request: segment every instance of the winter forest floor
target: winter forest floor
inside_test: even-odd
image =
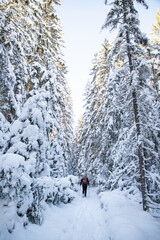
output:
[[[17,227],[12,235],[5,236],[4,240],[75,240],[159,240],[160,232],[160,222],[151,217],[148,213],[145,213],[127,200],[123,196],[119,196],[111,193],[101,196],[101,201],[103,204],[104,209],[101,206],[100,200],[94,188],[89,189],[87,198],[82,198],[80,190],[75,199],[71,204],[48,207],[45,213],[44,223],[40,226],[34,225],[29,225],[26,230],[20,227]],[[107,204],[105,207],[106,198],[107,200]]]

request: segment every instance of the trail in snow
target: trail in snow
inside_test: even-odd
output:
[[[90,189],[89,197],[83,199],[80,192],[77,197],[71,204],[63,205],[59,207],[54,206],[50,208],[48,207],[45,218],[44,223],[40,226],[34,225],[30,225],[27,230],[24,230],[22,234],[20,230],[17,239],[17,232],[15,240],[48,240],[107,240],[109,239],[107,231],[107,225],[105,221],[105,212],[100,207],[100,202],[96,193],[95,189]]]
[[[62,204],[59,206],[50,206],[46,205],[44,220],[43,224],[40,226],[32,224],[27,225],[29,226],[25,230],[22,225],[17,223],[16,228],[12,234],[7,233],[3,235],[1,240],[73,240],[143,240],[160,240],[160,221],[154,218],[148,213],[143,211],[141,205],[137,204],[134,199],[128,199],[124,192],[117,190],[110,192],[106,192],[102,193],[98,196],[96,193],[96,189],[91,188],[90,191],[89,197],[83,199],[80,192],[71,204]],[[101,209],[100,205],[101,203],[104,209]]]

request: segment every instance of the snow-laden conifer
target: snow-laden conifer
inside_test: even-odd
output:
[[[150,70],[146,60],[147,56],[145,51],[141,46],[146,46],[148,41],[144,34],[142,34],[139,28],[139,21],[137,16],[137,12],[132,1],[118,0],[120,1],[112,1],[112,7],[108,15],[105,23],[103,27],[118,28],[118,34],[110,53],[108,60],[112,60],[113,64],[118,69],[112,69],[113,73],[108,80],[113,82],[112,87],[115,95],[117,90],[117,99],[122,99],[122,101],[118,101],[120,106],[120,127],[117,141],[113,147],[111,154],[114,167],[110,176],[112,188],[116,187],[127,188],[135,186],[141,189],[143,205],[143,209],[147,210],[150,206],[151,199],[158,203],[157,186],[159,177],[157,165],[158,163],[159,127],[158,106],[156,93],[147,80],[150,74]],[[153,169],[157,169],[155,173],[157,177],[157,183],[153,188]],[[138,1],[146,7],[147,7],[145,1]],[[114,86],[117,81],[119,91]],[[122,90],[126,87],[126,93]],[[117,77],[119,77],[118,83]],[[113,109],[115,108],[113,104]]]
[[[109,64],[106,65],[106,59],[110,48],[109,43],[105,41],[100,51],[95,56],[93,63],[92,74],[91,72],[92,79],[86,87],[85,100],[86,101],[85,106],[85,111],[82,120],[83,124],[80,124],[80,129],[78,129],[77,136],[78,137],[76,140],[78,145],[76,149],[79,149],[79,159],[78,164],[79,174],[82,175],[85,171],[89,175],[92,183],[97,184],[103,180],[99,180],[99,176],[102,169],[100,166],[104,156],[100,156],[100,152],[106,143],[102,142],[102,137],[104,133],[104,124],[105,114],[103,102],[106,91],[107,74],[109,70]]]
[[[21,0],[17,1],[2,1],[0,6],[2,19],[0,29],[1,33],[1,79],[2,89],[0,102],[1,118],[1,128],[0,134],[2,135],[1,146],[0,177],[1,181],[0,190],[4,216],[8,222],[7,229],[12,232],[16,224],[17,219],[25,225],[30,221],[37,224],[41,224],[43,219],[43,213],[46,202],[56,204],[62,201],[66,203],[72,199],[72,195],[66,189],[73,188],[72,177],[67,180],[59,180],[59,178],[67,175],[71,158],[72,122],[72,112],[70,94],[65,77],[66,69],[61,50],[62,40],[60,23],[55,11],[54,4],[60,1],[25,1]],[[6,216],[4,212],[8,212],[11,214]],[[11,208],[14,201],[14,208]]]
[[[151,64],[151,68],[152,74],[150,78],[151,80],[151,82],[154,88],[158,93],[159,95],[160,85],[160,50],[160,10],[158,10],[157,13],[156,17],[157,21],[155,25],[153,23],[152,30],[151,47],[151,49],[148,49],[149,61],[150,66]]]

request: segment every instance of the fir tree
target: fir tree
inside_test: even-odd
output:
[[[16,207],[17,216],[21,217],[24,225],[30,221],[38,224],[42,224],[42,212],[46,202],[58,203],[61,199],[65,201],[66,198],[65,193],[58,194],[63,188],[55,187],[56,182],[55,178],[67,176],[71,159],[72,123],[72,110],[70,94],[65,77],[66,71],[66,67],[62,53],[62,40],[60,23],[55,11],[54,4],[59,4],[59,0],[49,1],[45,0],[40,2],[31,0],[27,1],[21,0],[11,0],[9,1],[2,1],[0,6],[1,14],[0,36],[1,58],[0,62],[2,71],[0,72],[1,82],[1,89],[0,110],[2,114],[1,120],[3,124],[0,132],[2,136],[2,140],[0,144],[2,160],[0,162],[0,176],[1,182],[0,189],[2,201],[7,201],[5,207],[9,208],[13,200]],[[10,232],[14,229],[16,219],[7,227]],[[14,167],[12,172],[10,167]],[[18,170],[18,174],[16,176],[16,170]]]
[[[1,94],[0,101],[0,108],[6,119],[10,122],[14,120],[19,116],[22,105],[24,101],[25,95],[24,87],[25,89],[27,71],[25,61],[24,52],[19,40],[18,39],[18,35],[19,33],[15,32],[15,24],[11,20],[14,14],[15,7],[13,3],[13,10],[11,6],[9,9],[9,4],[5,3],[0,6],[1,10],[1,14],[0,16],[1,20],[0,31],[0,47],[1,51],[0,64],[1,68],[0,73]],[[19,28],[19,32],[22,30]]]
[[[91,76],[92,74],[92,81],[87,84],[86,89],[85,98],[86,102],[85,107],[85,112],[82,119],[83,125],[81,123],[77,135],[78,139],[76,139],[79,150],[79,156],[78,169],[81,169],[80,176],[83,172],[87,172],[91,179],[91,184],[99,184],[98,176],[101,170],[100,165],[102,160],[100,154],[99,154],[103,147],[102,141],[102,137],[104,132],[104,123],[105,115],[103,102],[104,100],[104,96],[106,92],[106,83],[107,79],[106,75],[109,71],[109,67],[106,63],[107,56],[110,48],[109,43],[105,41],[100,51],[95,55],[95,59],[93,61],[93,66]]]
[[[152,84],[154,88],[158,93],[159,95],[160,91],[160,73],[159,69],[160,65],[160,56],[159,58],[160,52],[160,10],[158,10],[156,15],[157,23],[156,24],[152,26],[152,34],[153,38],[151,40],[151,44],[152,48],[150,52],[148,49],[149,55],[149,63],[151,66],[152,73],[151,80]]]
[[[126,181],[125,176],[129,176],[128,180],[135,176],[134,180],[141,189],[143,205],[143,209],[146,210],[149,208],[149,203],[150,187],[152,184],[151,175],[147,172],[153,168],[153,161],[150,159],[154,158],[156,165],[158,164],[157,151],[158,142],[159,120],[157,113],[158,109],[156,103],[156,95],[151,87],[147,82],[150,71],[145,59],[143,56],[147,56],[144,50],[139,46],[141,45],[145,46],[149,43],[145,36],[141,32],[139,28],[139,22],[137,16],[137,12],[132,1],[119,0],[117,1],[112,1],[112,7],[108,15],[105,23],[103,27],[110,27],[112,30],[118,27],[119,31],[109,56],[108,60],[111,59],[114,64],[120,60],[120,64],[117,71],[113,70],[116,74],[113,73],[110,78],[114,82],[118,84],[120,93],[118,99],[120,96],[123,101],[119,103],[124,103],[122,90],[124,85],[128,88],[124,97],[127,100],[124,106],[124,111],[130,107],[130,112],[126,111],[126,113],[120,112],[120,124],[123,123],[121,127],[116,145],[115,145],[119,150],[114,147],[112,150],[114,154],[113,158],[114,162],[114,167],[113,174],[111,177],[114,184],[121,179],[125,185],[129,185],[132,183]],[[128,146],[127,142],[129,138],[132,145],[132,154],[126,154],[126,148],[122,147],[123,145]],[[146,7],[147,7],[145,1],[137,1]],[[132,170],[128,171],[127,166],[130,161],[130,168],[132,165]],[[129,121],[129,126],[124,117],[126,114]],[[138,168],[140,173],[136,175]],[[156,187],[153,192],[156,194]],[[114,92],[115,92],[114,84],[113,86],[112,84]],[[119,154],[120,150],[122,150],[122,154]],[[125,131],[126,127],[128,128],[127,132]],[[157,131],[155,131],[155,127],[157,127]],[[114,179],[116,175],[117,180]],[[116,151],[118,155],[116,157]],[[105,2],[107,5],[108,1]],[[156,198],[154,194],[154,199]]]

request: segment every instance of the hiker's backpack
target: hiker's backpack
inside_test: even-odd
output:
[[[86,177],[82,178],[82,184],[88,184],[88,179],[89,178]]]

